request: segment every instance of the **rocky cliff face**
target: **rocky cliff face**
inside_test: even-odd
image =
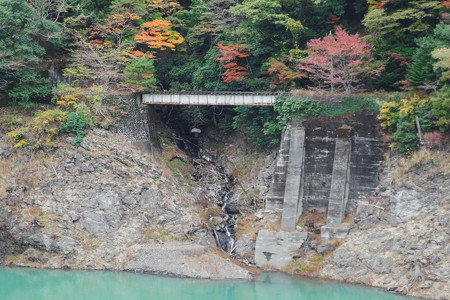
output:
[[[448,153],[434,153],[423,151],[411,158],[410,162],[404,161],[393,171],[384,174],[384,178],[377,190],[377,195],[359,203],[354,226],[346,240],[329,258],[320,273],[321,277],[343,281],[375,286],[413,296],[437,299],[450,299],[450,159]]]
[[[223,278],[249,278],[249,274],[209,250],[208,244],[214,244],[214,239],[204,226],[198,211],[197,201],[191,187],[180,183],[164,165],[157,162],[155,158],[139,150],[127,138],[102,130],[94,130],[87,135],[79,148],[75,147],[73,138],[68,137],[65,143],[61,142],[53,152],[22,155],[9,151],[5,145],[1,145],[0,206],[0,260],[4,265],[55,268],[134,270],[136,265],[140,265],[139,270],[184,276]],[[148,251],[160,256],[176,247],[178,255],[167,256],[173,264],[169,271],[162,262],[157,267],[145,268],[145,264],[136,263],[151,257]],[[203,273],[193,274],[176,267],[182,265],[184,260],[189,260],[194,270],[198,258],[197,265],[206,259],[214,262],[216,267]],[[183,247],[174,246],[182,240]]]

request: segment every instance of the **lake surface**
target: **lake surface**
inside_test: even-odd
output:
[[[87,299],[104,300],[124,299],[128,300],[139,299],[172,300],[288,300],[350,300],[354,299],[373,300],[398,300],[415,299],[400,296],[374,289],[315,280],[296,279],[282,274],[274,273],[260,275],[255,282],[237,281],[220,281],[202,280],[161,277],[152,275],[121,272],[42,270],[9,268],[0,268],[0,300],[25,300],[30,299],[37,300],[41,299],[50,300]]]

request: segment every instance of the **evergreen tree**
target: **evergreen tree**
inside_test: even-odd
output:
[[[440,23],[435,28],[432,35],[417,40],[417,45],[419,46],[414,53],[412,64],[408,67],[406,79],[408,80],[411,85],[416,87],[422,84],[436,82],[440,75],[433,71],[433,64],[437,61],[432,57],[431,52],[436,49],[445,48],[450,47],[450,25]]]
[[[50,80],[42,70],[42,66],[43,58],[46,53],[46,48],[49,48],[60,45],[61,29],[58,24],[42,18],[42,16],[35,11],[31,5],[24,0],[0,0],[0,36],[0,88],[6,90],[7,95],[13,99],[27,101],[36,97],[42,98],[48,96],[51,92]]]

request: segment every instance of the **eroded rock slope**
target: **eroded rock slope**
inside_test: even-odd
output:
[[[22,155],[8,151],[6,146],[2,145],[0,185],[0,259],[4,265],[55,268],[130,270],[140,261],[151,258],[149,251],[154,251],[156,256],[166,253],[175,246],[180,254],[171,256],[172,266],[161,264],[146,269],[144,264],[140,264],[139,271],[186,276],[213,278],[249,278],[248,273],[215,254],[207,246],[215,241],[204,226],[198,211],[197,200],[189,186],[180,183],[164,165],[134,146],[124,137],[102,130],[94,130],[85,137],[80,147],[73,146],[73,138],[67,137],[67,143],[60,143],[54,152]],[[183,269],[186,261],[214,261],[216,267],[201,273],[190,273]],[[179,250],[176,245],[181,242],[183,246]],[[231,270],[225,273],[219,270],[224,269]]]
[[[378,195],[365,202],[360,202],[355,220],[356,224],[345,241],[331,256],[321,271],[320,277],[375,286],[413,296],[437,299],[450,299],[450,159],[448,153],[438,153],[424,152],[418,163],[404,161],[396,170],[385,176],[378,190]]]

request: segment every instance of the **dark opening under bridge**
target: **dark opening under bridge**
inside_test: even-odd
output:
[[[182,92],[176,91],[166,91],[162,92],[141,93],[141,102],[144,104],[171,105],[218,105],[241,106],[245,105],[248,106],[269,106],[274,105],[276,96],[280,93],[270,92],[235,92],[225,91],[221,92],[191,91]]]

